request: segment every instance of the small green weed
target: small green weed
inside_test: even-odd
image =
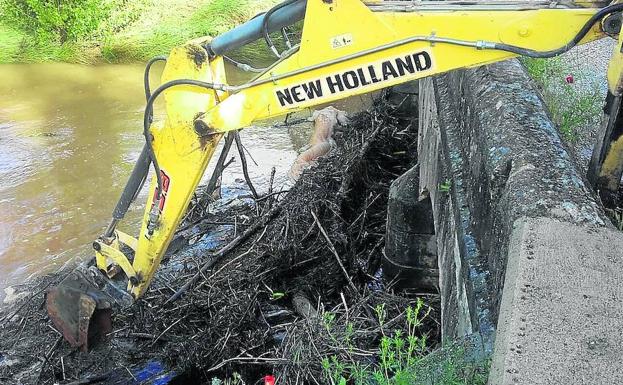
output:
[[[472,362],[467,359],[464,351],[459,349],[445,350],[432,356],[428,355],[426,335],[420,335],[419,331],[423,321],[430,314],[430,308],[426,307],[422,301],[418,300],[415,306],[409,306],[405,313],[405,323],[391,333],[382,332],[375,358],[367,363],[348,360],[341,356],[333,355],[322,358],[321,363],[325,383],[333,385],[410,385],[432,383],[443,385],[457,385],[461,384],[478,385],[486,385],[488,368],[486,362]],[[381,332],[387,324],[387,313],[384,305],[379,305],[374,308]],[[335,318],[335,313],[325,313],[323,317],[325,327],[330,334]],[[334,340],[335,345],[345,344],[343,350],[350,352],[352,348],[347,341]]]
[[[600,115],[602,98],[597,89],[590,93],[581,93],[575,90],[572,84],[563,84],[561,93],[558,97],[563,98],[564,101],[551,103],[550,108],[554,122],[558,125],[559,130],[565,139],[571,142],[578,140],[578,129]]]
[[[233,373],[232,377],[224,380],[217,378],[216,377],[211,379],[211,385],[244,385],[245,383],[242,378],[240,374],[236,373]]]
[[[449,193],[452,185],[452,183],[450,180],[446,180],[445,182],[439,184],[438,190],[443,193]]]
[[[561,75],[564,71],[564,66],[560,57],[556,57],[549,59],[535,59],[525,57],[527,58],[521,58],[521,61],[531,78],[535,80],[542,85],[550,82],[552,78]]]

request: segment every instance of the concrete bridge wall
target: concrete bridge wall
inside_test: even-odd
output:
[[[594,194],[576,168],[531,81],[518,61],[513,60],[477,68],[458,71],[419,82],[419,126],[420,194],[430,194],[433,206],[439,263],[443,334],[447,338],[472,337],[486,353],[494,353],[490,383],[567,383],[619,383],[623,381],[602,382],[593,370],[569,379],[558,375],[570,372],[567,366],[596,367],[618,347],[622,347],[623,247],[623,233],[613,230]],[[586,311],[591,303],[597,315],[593,327],[612,334],[600,340],[600,357],[590,364],[591,334],[587,329]],[[623,378],[620,367],[613,375],[608,381]],[[553,339],[556,330],[565,330],[565,334]],[[609,300],[600,297],[597,293],[608,294]],[[613,305],[606,311],[604,302]]]

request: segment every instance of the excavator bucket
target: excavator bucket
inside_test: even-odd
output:
[[[80,266],[73,271],[57,286],[49,290],[46,294],[46,305],[47,311],[53,323],[61,332],[72,347],[87,351],[90,345],[100,337],[112,331],[112,322],[111,318],[113,307],[126,307],[132,304],[133,300],[131,296],[117,286],[100,272],[96,267],[90,267]]]

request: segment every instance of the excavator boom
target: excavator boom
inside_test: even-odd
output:
[[[219,141],[225,133],[247,127],[256,121],[271,118],[460,68],[472,67],[507,59],[519,55],[535,57],[554,57],[577,45],[609,35],[619,35],[622,4],[597,2],[583,2],[573,5],[544,1],[526,2],[430,2],[338,0],[289,0],[233,30],[213,39],[197,39],[173,50],[166,60],[161,86],[151,93],[148,86],[144,126],[145,146],[104,235],[94,242],[97,269],[91,267],[86,274],[93,278],[101,274],[105,279],[91,279],[88,285],[77,285],[75,280],[52,289],[48,295],[47,306],[52,319],[74,346],[87,347],[89,323],[83,318],[117,305],[126,306],[132,302],[114,295],[96,295],[103,282],[121,272],[127,281],[127,292],[136,300],[145,293],[204,173]],[[276,58],[274,63],[246,84],[234,86],[228,84],[224,63],[227,53],[263,37]],[[134,238],[116,229],[146,178],[151,165],[155,171],[138,238]],[[291,45],[283,28],[302,22],[301,44]],[[163,95],[167,112],[164,121],[153,121],[153,101]],[[282,31],[287,48],[280,53],[269,34]],[[127,258],[123,244],[133,251],[133,259]],[[612,92],[620,94],[620,87]]]

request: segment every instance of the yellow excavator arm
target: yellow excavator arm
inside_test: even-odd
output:
[[[577,45],[609,35],[619,36],[623,4],[601,2],[582,2],[571,5],[559,2],[444,2],[333,0],[288,0],[238,28],[214,39],[197,39],[173,50],[166,60],[161,86],[152,93],[148,89],[144,131],[147,143],[113,216],[113,220],[103,236],[94,242],[97,268],[110,277],[122,270],[128,279],[127,290],[133,297],[93,294],[103,286],[93,270],[82,275],[78,274],[48,293],[47,306],[52,319],[72,344],[86,349],[88,322],[79,320],[99,310],[108,309],[113,302],[127,305],[145,293],[204,173],[219,141],[225,133],[246,127],[259,120],[271,118],[456,69],[476,66],[503,60],[518,55],[537,57],[554,57]],[[246,84],[234,86],[228,84],[224,63],[226,53],[261,37],[265,39],[277,58],[274,64]],[[115,228],[145,180],[150,164],[155,170],[139,235],[136,239]],[[301,42],[280,53],[272,42],[270,33],[303,21]],[[621,93],[621,44],[620,40],[612,60],[609,74],[611,94],[617,98]],[[165,98],[166,120],[153,122],[153,101],[161,95]],[[612,155],[607,142],[601,163],[621,164],[619,155]],[[135,251],[132,262],[122,251],[122,244]],[[85,290],[84,278],[97,288]]]

